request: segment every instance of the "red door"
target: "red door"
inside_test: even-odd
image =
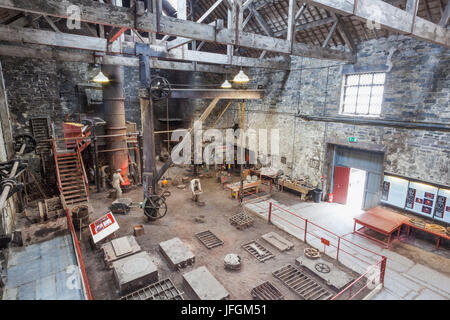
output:
[[[350,172],[350,168],[335,166],[334,174],[333,187],[334,202],[342,204],[346,204],[349,184]]]

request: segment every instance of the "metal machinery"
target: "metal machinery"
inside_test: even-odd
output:
[[[0,183],[0,187],[2,191],[0,197],[0,210],[2,213],[2,223],[5,224],[5,217],[3,211],[7,200],[17,192],[20,192],[23,188],[23,184],[17,181],[19,177],[28,166],[28,161],[23,159],[22,156],[35,150],[37,144],[34,138],[31,135],[25,134],[15,136],[14,148],[16,153],[15,158],[7,162],[0,163],[0,175],[1,179]],[[0,246],[3,246],[11,240],[11,236],[5,233],[7,232],[4,224],[2,227],[4,234],[0,234]]]
[[[157,183],[171,165],[172,161],[170,157],[162,167],[157,172],[156,163],[154,127],[154,117],[153,102],[157,100],[168,99],[172,88],[166,78],[158,77],[151,78],[150,61],[150,56],[158,55],[158,52],[151,52],[149,45],[136,43],[136,53],[139,57],[140,73],[140,84],[139,95],[141,110],[142,132],[143,136],[142,179],[143,185],[144,199],[142,206],[144,213],[151,221],[159,219],[165,216],[167,212],[167,208],[166,199],[167,193],[157,194]]]

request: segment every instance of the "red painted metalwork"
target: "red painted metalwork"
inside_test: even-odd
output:
[[[437,237],[436,249],[438,249],[440,244],[440,239],[443,238],[449,240],[450,240],[450,236],[447,236],[446,234],[434,232],[434,231],[424,228],[418,226],[410,223],[409,222],[405,222],[404,224],[407,228],[407,238],[409,237],[411,230],[411,228],[421,230],[430,234],[437,236],[438,238]]]
[[[275,217],[299,229],[304,231],[304,242],[307,243],[307,234],[321,241],[323,239],[307,229],[309,225],[328,233],[333,242],[327,239],[329,242],[329,246],[336,248],[336,258],[338,261],[340,255],[345,254],[366,264],[367,264],[368,270],[333,298],[333,300],[341,296],[348,291],[349,295],[348,298],[353,299],[367,287],[370,283],[367,283],[360,289],[356,293],[352,293],[353,288],[356,283],[369,275],[375,268],[379,267],[380,276],[379,280],[382,285],[384,282],[385,270],[387,258],[373,251],[363,247],[332,232],[296,214],[277,205],[266,199],[262,198],[251,192],[245,192],[247,195],[247,199],[246,203],[250,203],[264,210],[268,208],[260,206],[256,203],[252,202],[252,198],[256,201],[264,201],[269,203],[268,221],[272,221],[274,216]],[[375,265],[373,262],[367,261],[343,249],[344,246],[350,248],[353,246],[372,254],[380,258],[380,259]],[[275,205],[280,211],[286,212],[304,222],[304,228],[303,228],[288,220],[276,214],[272,210]]]
[[[354,233],[370,239],[378,243],[387,248],[389,248],[391,243],[393,233],[396,232],[398,237],[400,234],[400,230],[402,226],[408,219],[408,218],[404,216],[387,209],[379,207],[375,207],[367,211],[359,216],[354,218]],[[356,230],[356,224],[362,225],[362,226],[375,231],[386,236],[387,236],[387,242],[383,241],[359,231],[361,229]]]
[[[87,176],[84,165],[83,159],[82,157],[80,148],[79,143],[80,140],[77,140],[76,143],[76,153],[78,161],[80,164],[81,170],[82,172],[82,176],[87,197],[89,200],[89,183],[87,177]],[[87,143],[88,142],[84,143],[87,144]]]
[[[80,243],[76,235],[69,209],[66,208],[67,220],[68,225],[73,241],[77,258],[81,272],[83,282],[86,294],[88,300],[93,300],[87,276],[85,268],[84,262],[81,251]]]
[[[268,219],[268,223],[271,223],[272,206],[272,205],[271,201],[269,204]]]

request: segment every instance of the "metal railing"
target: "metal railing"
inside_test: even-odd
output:
[[[366,248],[339,235],[307,219],[292,211],[286,209],[267,199],[259,197],[254,193],[244,191],[245,198],[242,205],[251,204],[258,208],[267,215],[267,222],[274,224],[286,231],[292,234],[305,243],[315,247],[344,265],[343,261],[351,262],[351,269],[361,275],[356,280],[351,283],[332,298],[332,300],[339,298],[353,299],[359,295],[367,296],[370,292],[383,286],[387,259],[386,257]],[[375,256],[376,261],[370,261],[370,255]],[[357,255],[356,252],[362,253],[363,258]],[[279,224],[281,220],[284,225]],[[318,243],[324,246],[319,247]]]
[[[86,272],[85,267],[84,261],[82,256],[80,242],[77,236],[74,228],[72,219],[70,215],[70,212],[68,208],[64,208],[66,209],[67,217],[67,222],[72,238],[79,267],[81,272],[82,283],[86,297],[89,300],[93,300]]]

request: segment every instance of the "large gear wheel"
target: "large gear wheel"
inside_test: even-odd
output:
[[[316,259],[320,258],[320,251],[318,249],[309,247],[311,248],[305,248],[304,251],[305,256],[310,259]]]
[[[315,269],[319,272],[324,273],[330,273],[331,269],[330,268],[327,264],[323,263],[318,263],[315,265]]]
[[[160,77],[156,77],[151,79],[150,84],[150,95],[152,99],[156,100],[160,100],[169,97],[171,90],[171,86],[169,82],[166,78]]]
[[[167,212],[167,205],[164,196],[152,195],[149,196],[149,197],[145,199],[143,209],[144,209],[144,213],[147,217],[149,220],[153,221],[161,218],[165,216]]]

